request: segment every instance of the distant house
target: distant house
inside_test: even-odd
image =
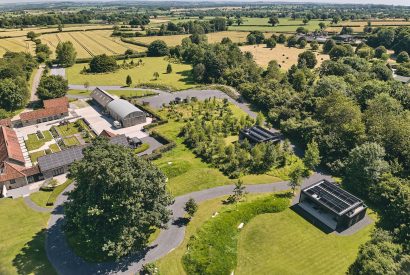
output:
[[[97,87],[91,94],[91,96],[95,102],[99,104],[105,111],[109,113],[112,118],[116,121],[120,122],[122,127],[128,127],[140,124],[146,122],[146,114],[141,110],[134,105],[127,101],[123,99],[116,99],[105,91]]]
[[[44,108],[28,112],[22,113],[20,115],[21,126],[25,126],[34,125],[40,123],[59,119],[68,116],[68,100],[65,96],[61,98],[46,100],[44,100],[43,103]]]
[[[71,147],[62,151],[47,155],[42,156],[38,158],[38,166],[45,179],[54,177],[68,172],[70,165],[74,162],[83,158],[83,149],[91,145],[86,143],[86,145]],[[122,145],[126,147],[130,147],[129,141],[126,136],[122,134],[123,135],[116,135],[109,138],[111,143],[116,144]]]
[[[11,129],[4,126],[0,126],[0,195],[4,195],[3,193],[10,189],[17,188],[33,182],[41,178],[41,176],[37,166],[33,167],[25,167],[25,161],[16,133]]]
[[[367,207],[363,201],[333,183],[326,180],[322,180],[301,190],[298,206],[300,207],[315,218],[333,230],[342,231],[352,226],[364,218],[366,213]]]
[[[280,141],[280,134],[278,133],[274,133],[266,129],[259,126],[248,127],[250,128],[241,129],[239,132],[239,141],[244,141],[242,140],[247,139],[251,144],[255,144],[263,142],[272,142],[276,143]]]

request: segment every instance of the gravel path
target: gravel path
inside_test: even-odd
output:
[[[57,199],[55,208],[48,223],[48,228],[46,240],[46,250],[48,258],[58,273],[63,275],[78,274],[135,274],[141,268],[144,263],[152,262],[161,258],[180,245],[185,236],[185,224],[180,222],[186,212],[183,209],[184,205],[189,198],[193,198],[199,203],[203,201],[231,194],[234,188],[234,185],[227,185],[195,192],[177,197],[175,198],[175,202],[169,207],[173,213],[167,229],[162,230],[158,237],[150,246],[147,250],[142,253],[128,257],[119,262],[97,263],[88,263],[76,255],[69,247],[63,233],[62,226],[64,218],[62,204],[66,201],[67,197],[63,192]],[[289,189],[288,182],[284,181],[270,184],[248,185],[245,190],[250,193],[269,193],[275,191],[283,191]],[[303,186],[309,185],[323,178],[329,178],[328,176],[317,173],[304,181]],[[74,189],[73,183],[65,190],[68,191]],[[296,197],[293,202],[297,201]]]
[[[30,102],[37,101],[38,99],[38,97],[36,93],[39,85],[40,80],[42,76],[45,66],[46,65],[40,65],[40,66],[35,75],[33,79],[33,84],[32,82],[31,89]]]
[[[29,196],[25,196],[23,199],[26,205],[33,210],[37,212],[45,213],[49,213],[53,211],[53,208],[48,208],[39,206],[35,203],[33,202]]]

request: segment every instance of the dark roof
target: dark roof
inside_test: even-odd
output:
[[[256,142],[256,143],[260,142],[271,141],[279,140],[280,136],[278,133],[274,133],[266,129],[259,126],[252,126],[254,127],[246,128],[239,131],[244,135],[252,142]]]
[[[102,89],[101,89],[97,87],[92,91],[91,96],[94,100],[98,102],[101,106],[105,108],[107,105],[107,104],[116,99],[114,97]]]
[[[43,156],[38,158],[38,165],[42,172],[64,166],[69,165],[75,161],[80,160],[84,157],[82,152],[84,148],[90,146],[90,144],[86,144],[86,145],[71,147],[62,151]],[[122,145],[128,147],[130,146],[128,142],[127,138],[123,133],[122,135],[118,135],[110,138],[110,142],[114,144]]]
[[[361,205],[363,205],[363,201],[346,191],[341,188],[337,185],[326,180],[322,180],[307,187],[301,191],[331,211],[338,215],[342,215],[349,211],[354,209]]]

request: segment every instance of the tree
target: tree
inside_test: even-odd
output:
[[[320,22],[319,25],[320,29],[323,30],[326,28],[326,24],[324,22]]]
[[[90,70],[90,72],[95,73],[99,73],[112,72],[118,69],[118,65],[116,61],[113,57],[102,54],[103,55],[98,55],[93,57],[90,62],[89,64]]]
[[[169,62],[166,69],[166,73],[168,74],[172,73],[172,66]]]
[[[40,81],[37,91],[38,97],[44,100],[45,99],[50,99],[57,98],[65,96],[68,90],[68,81],[61,76],[59,75],[51,75],[49,76],[43,76]]]
[[[301,186],[303,176],[305,171],[304,170],[302,166],[303,165],[298,164],[293,167],[289,174],[289,177],[290,179],[288,184],[291,188],[294,195],[297,187]]]
[[[74,233],[82,240],[86,240],[83,244],[104,255],[118,259],[133,252],[140,251],[146,248],[150,235],[154,232],[154,228],[164,228],[169,219],[171,211],[166,208],[173,202],[166,190],[166,177],[156,166],[136,156],[132,150],[121,145],[111,144],[107,138],[96,138],[91,145],[83,150],[84,158],[80,161],[73,163],[70,169],[69,176],[75,180],[75,189],[69,193],[69,199],[64,205],[66,225],[65,231]]]
[[[242,180],[238,180],[235,184],[235,187],[233,191],[233,194],[228,197],[227,201],[231,203],[235,203],[240,201],[246,193],[245,191],[246,187],[243,185],[243,181]]]
[[[126,84],[128,87],[131,86],[132,82],[132,79],[130,75],[127,75],[126,80]]]
[[[303,159],[304,164],[308,169],[313,170],[319,165],[321,159],[318,144],[315,142],[317,141],[312,140],[311,142],[307,144],[307,148],[305,152],[305,155]]]
[[[280,34],[278,37],[278,38],[277,42],[281,44],[284,44],[286,41],[286,36],[284,34]]]
[[[265,38],[264,34],[260,31],[252,31],[248,34],[247,39],[248,43],[251,44],[262,44],[265,39]]]
[[[311,51],[306,51],[298,55],[298,65],[300,68],[302,63],[303,64],[307,66],[305,67],[312,69],[316,66],[317,62],[316,55]]]
[[[330,39],[326,40],[326,41],[323,46],[323,52],[325,53],[329,53],[336,44],[334,40]]]
[[[270,38],[266,40],[266,46],[271,49],[275,48],[276,47],[276,43],[275,39],[271,38]]]
[[[196,202],[193,198],[190,198],[186,203],[184,209],[191,218],[193,217],[196,212],[198,208],[198,206]]]
[[[27,82],[20,78],[10,79],[12,78],[6,78],[4,79],[0,79],[0,109],[4,109],[9,111],[13,111],[17,109],[22,108],[25,104],[29,94],[26,83]]]
[[[154,80],[157,80],[159,77],[159,73],[158,72],[154,72],[153,75]]]
[[[150,56],[167,56],[169,53],[169,49],[166,43],[162,40],[155,40],[148,46],[147,55]]]
[[[302,23],[303,21],[304,26],[305,25],[309,22],[309,19],[307,18],[303,18]]]
[[[235,20],[235,23],[239,26],[243,24],[243,19],[241,17],[237,17]]]
[[[319,43],[315,40],[313,40],[310,44],[311,50],[314,51],[318,50],[319,48]]]
[[[405,51],[400,52],[397,56],[397,60],[396,58],[397,63],[406,63],[410,61],[410,59],[409,54]]]
[[[337,45],[333,46],[329,53],[330,58],[333,60],[337,60],[343,57],[351,56],[354,54],[344,45]]]
[[[351,151],[346,163],[345,172],[344,184],[352,190],[356,191],[358,194],[367,195],[370,187],[377,183],[383,173],[388,172],[388,163],[384,160],[385,154],[385,149],[376,143],[365,143],[358,146]]]
[[[257,115],[256,119],[256,123],[255,124],[259,126],[263,126],[264,122],[264,117],[262,113],[260,112],[258,112]]]
[[[57,63],[64,67],[69,67],[73,65],[74,65],[76,58],[77,54],[71,41],[68,41],[64,42],[59,42],[56,49],[56,57]]]
[[[278,24],[279,24],[279,20],[277,16],[272,15],[269,19],[268,23],[272,25],[273,26],[274,26]]]
[[[26,36],[28,39],[33,40],[35,39],[37,35],[36,35],[34,31],[29,31]]]
[[[141,269],[139,273],[139,275],[159,275],[160,273],[158,267],[154,264],[156,263],[147,263],[149,264],[144,264]]]
[[[384,54],[388,53],[387,52],[387,50],[384,46],[380,46],[376,48],[375,51],[374,56],[377,58],[382,58]]]

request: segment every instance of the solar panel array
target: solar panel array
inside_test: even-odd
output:
[[[263,128],[258,126],[255,126],[244,130],[243,132],[250,138],[258,142],[259,142],[267,140],[274,139],[278,137],[277,135]]]
[[[305,192],[311,195],[316,195],[315,198],[322,203],[327,207],[335,212],[340,213],[348,209],[352,206],[362,201],[346,191],[331,183],[327,181],[323,181],[323,182],[317,185],[307,189]]]
[[[74,161],[82,159],[83,157],[82,151],[85,146],[76,146],[59,152],[43,156],[38,159],[38,164],[40,168],[41,171],[45,171],[57,168],[68,165],[74,162]]]

